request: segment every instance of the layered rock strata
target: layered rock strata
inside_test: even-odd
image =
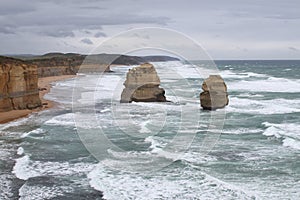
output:
[[[125,88],[124,89],[121,95],[121,102],[124,103],[129,103],[133,101],[138,102],[166,102],[165,92],[164,89],[159,87],[160,83],[160,80],[155,69],[153,65],[149,63],[145,63],[137,67],[135,67],[129,70],[127,74],[126,80],[124,83]]]
[[[204,108],[202,109],[213,110],[223,108],[229,103],[228,95],[227,91],[227,87],[224,81],[220,75],[211,75],[203,82],[202,87],[203,91],[200,95],[201,108],[202,107]]]
[[[37,66],[28,64],[26,62],[16,59],[5,57],[0,56],[0,112],[3,112],[12,110],[33,109],[41,106],[41,102],[39,97],[38,84],[38,77]]]

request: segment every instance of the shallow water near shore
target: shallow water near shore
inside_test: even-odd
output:
[[[213,134],[213,130],[207,131],[208,120],[211,113],[200,109],[198,96],[201,91],[202,80],[194,76],[191,65],[175,62],[153,63],[158,71],[171,68],[190,81],[189,88],[183,88],[178,80],[161,77],[161,87],[165,88],[167,98],[173,103],[132,103],[126,109],[132,110],[131,119],[137,125],[129,127],[136,129],[135,135],[125,135],[127,121],[121,118],[115,123],[116,117],[113,112],[118,101],[123,79],[129,67],[119,66],[112,69],[114,73],[104,74],[99,83],[99,76],[91,74],[78,76],[79,82],[84,84],[76,85],[79,96],[74,97],[78,102],[94,106],[94,113],[87,112],[81,113],[84,119],[92,120],[96,115],[98,123],[93,127],[85,127],[78,123],[72,109],[72,98],[75,78],[55,83],[50,93],[44,97],[59,102],[59,107],[33,114],[29,117],[0,126],[0,199],[102,199],[102,195],[107,199],[299,199],[300,193],[300,61],[220,61],[216,63],[227,85],[229,94],[229,106],[225,108],[226,116],[223,131],[214,148],[207,155],[201,152],[203,139],[209,134]],[[198,117],[202,120],[199,126],[187,126],[185,131],[189,133],[195,131],[195,136],[189,148],[178,156],[165,152],[160,156],[171,163],[155,171],[143,171],[126,170],[134,156],[148,156],[162,151],[178,131],[178,125],[181,119],[183,105],[189,107],[186,117]],[[121,152],[109,151],[110,154],[122,161],[114,168],[115,160],[111,159],[98,160],[87,151],[76,130],[96,131],[99,124],[110,141],[125,151]],[[93,90],[97,83],[97,91]],[[145,166],[145,170],[150,166]]]

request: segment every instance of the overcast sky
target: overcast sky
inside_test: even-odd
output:
[[[202,45],[213,59],[300,59],[300,0],[212,0],[206,1],[196,0],[184,1],[174,0],[57,0],[0,0],[0,37],[1,45],[0,54],[41,54],[54,51],[88,53],[102,42],[121,32],[135,28],[152,27],[162,27],[176,30],[190,37]]]

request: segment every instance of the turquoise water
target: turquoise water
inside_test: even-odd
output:
[[[77,78],[55,83],[51,91],[46,97],[61,103],[60,107],[31,115],[30,117],[0,126],[0,199],[101,199],[103,194],[105,199],[298,199],[300,195],[300,82],[300,61],[217,61],[216,63],[227,85],[229,94],[229,106],[224,110],[209,112],[200,109],[198,96],[201,91],[202,80],[191,65],[176,62],[154,63],[161,79],[161,85],[166,91],[166,96],[170,103],[138,103],[119,105],[119,100],[125,75],[129,67],[122,66],[111,68],[116,72],[104,74],[101,78],[95,74],[81,75]],[[208,128],[212,116],[223,116],[224,116],[222,133],[219,137],[214,128]],[[179,76],[169,76],[171,68]],[[179,140],[174,142],[174,138],[179,135]],[[213,148],[205,151],[212,144]]]

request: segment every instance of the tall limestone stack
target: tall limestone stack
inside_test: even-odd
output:
[[[11,58],[5,57],[0,56],[0,112],[8,111],[12,110],[29,109],[33,109],[41,106],[41,102],[39,98],[38,83],[38,76],[37,67],[34,65],[29,65],[23,61]]]
[[[159,88],[160,82],[160,80],[155,69],[153,65],[149,63],[145,63],[137,67],[135,67],[129,70],[127,74],[126,80],[124,83],[125,88],[124,89],[121,95],[121,102],[124,103],[128,103],[133,101],[138,102],[166,102],[165,92],[163,88]]]
[[[203,109],[210,110],[214,110],[216,109],[225,107],[229,102],[227,90],[227,87],[224,81],[220,75],[211,75],[203,82],[202,87],[203,91],[200,95],[201,107],[203,107]]]

